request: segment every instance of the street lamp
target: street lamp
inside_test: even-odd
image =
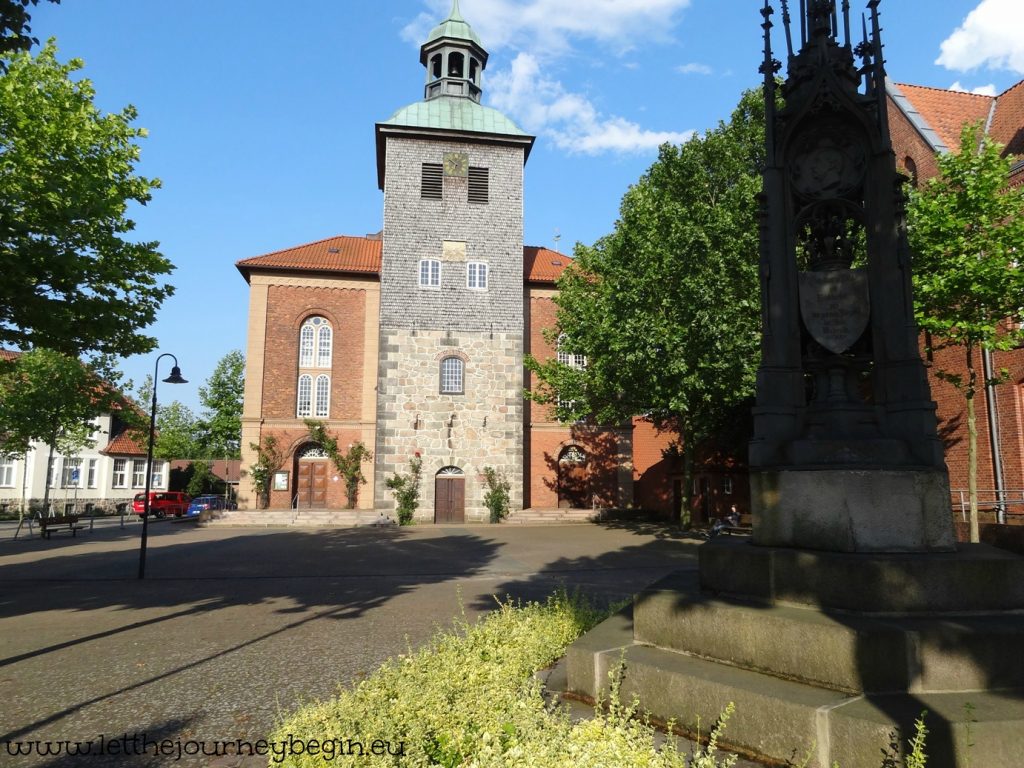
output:
[[[145,569],[148,527],[151,503],[150,497],[157,402],[157,382],[159,363],[162,358],[170,357],[175,361],[170,374],[163,382],[173,384],[189,383],[181,375],[176,357],[168,352],[158,356],[154,369],[151,410],[148,437],[148,446],[144,498],[143,521],[138,578],[143,580],[145,576]]]

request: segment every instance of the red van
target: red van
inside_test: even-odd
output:
[[[167,516],[181,517],[187,512],[191,499],[186,493],[164,491],[162,492],[150,492],[150,510],[155,518],[163,518]],[[145,493],[139,493],[133,499],[133,512],[141,516],[145,514]]]

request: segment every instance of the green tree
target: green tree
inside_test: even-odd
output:
[[[367,482],[362,469],[363,462],[372,460],[372,454],[361,441],[350,444],[345,452],[341,452],[336,438],[329,434],[323,422],[307,419],[305,422],[312,440],[326,452],[345,481],[347,508],[354,509],[357,503],[359,486]]]
[[[269,506],[270,488],[273,474],[279,469],[285,458],[285,454],[278,444],[277,440],[272,434],[264,437],[261,443],[250,443],[250,449],[256,453],[256,460],[247,470],[257,496],[257,508]]]
[[[31,36],[29,5],[36,6],[40,0],[0,0],[0,72],[5,71],[7,66],[6,57],[12,53],[20,51],[27,51],[33,44],[37,44],[38,40]],[[60,0],[48,0],[59,5]]]
[[[510,509],[510,497],[511,485],[504,474],[490,466],[485,466],[483,470],[487,489],[483,499],[485,507],[489,510],[491,523],[498,523],[509,515]]]
[[[409,461],[409,474],[396,473],[386,480],[386,487],[391,490],[395,500],[397,517],[400,525],[409,525],[413,523],[415,513],[419,505],[420,484],[422,473],[422,459],[418,451]]]
[[[161,459],[195,459],[203,456],[202,447],[199,440],[201,433],[201,424],[192,411],[177,400],[165,405],[158,405],[156,426],[157,432],[154,444],[154,457]]]
[[[88,79],[71,79],[83,65],[77,59],[63,65],[56,60],[56,46],[51,40],[35,58],[23,52],[12,56],[8,71],[0,77],[0,275],[0,344],[20,348],[47,347],[75,357],[98,354],[123,356],[152,350],[156,341],[138,330],[151,324],[161,303],[174,290],[158,281],[174,267],[158,252],[156,242],[132,242],[122,237],[136,226],[126,214],[129,203],[146,204],[160,181],[136,175],[133,169],[140,156],[136,141],[147,133],[132,125],[137,113],[131,105],[117,114],[102,114],[93,103],[94,91]]]
[[[113,410],[123,411],[121,397],[89,367],[77,359],[49,349],[36,348],[0,365],[0,453],[9,456],[26,454],[33,442],[43,442],[48,448],[48,466],[56,451],[70,457],[93,442],[93,420],[102,413]],[[48,509],[50,483],[46,483],[43,504]]]
[[[600,423],[616,423],[641,413],[678,429],[683,442],[684,494],[690,490],[694,454],[750,401],[759,354],[758,204],[764,153],[764,104],[759,91],[745,92],[730,121],[682,145],[663,145],[657,161],[625,195],[614,232],[590,247],[577,244],[575,261],[559,281],[557,328],[550,339],[561,338],[561,348],[575,355],[568,364],[529,358],[527,364],[540,383],[529,396],[538,402],[557,404],[559,419],[568,420],[589,417]]]
[[[959,151],[938,157],[939,175],[912,195],[908,213],[909,236],[915,253],[914,282],[917,320],[921,328],[935,335],[941,347],[956,346],[962,349],[966,368],[936,373],[962,391],[966,403],[968,438],[968,472],[971,541],[979,541],[977,498],[977,433],[975,398],[979,386],[998,383],[1001,378],[980,381],[975,362],[977,350],[991,351],[1011,349],[1024,341],[1020,325],[1024,303],[1024,270],[1021,265],[1024,242],[1024,188],[1006,188],[1013,158],[1003,157],[1003,148],[983,134],[980,123],[964,127]]]
[[[211,458],[240,458],[241,420],[244,392],[245,358],[239,350],[233,350],[220,359],[205,386],[199,387],[199,397],[204,409],[202,419],[204,455]]]

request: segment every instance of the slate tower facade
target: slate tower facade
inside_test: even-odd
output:
[[[485,520],[483,470],[487,465],[504,473],[512,487],[511,509],[523,507],[523,363],[524,345],[523,168],[534,140],[501,114],[480,104],[487,51],[460,13],[457,0],[448,18],[433,30],[421,49],[421,62],[428,72],[423,99],[406,107],[376,126],[379,186],[384,193],[374,483],[374,506],[380,511],[395,507],[385,481],[396,472],[407,472],[410,460],[418,454],[422,460],[421,515],[441,523]]]

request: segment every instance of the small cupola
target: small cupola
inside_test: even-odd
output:
[[[480,103],[482,91],[482,73],[486,65],[488,55],[477,35],[462,17],[458,0],[453,0],[453,6],[449,16],[432,31],[421,48],[421,63],[427,68],[427,79],[424,96],[428,100],[443,96],[465,97]]]

